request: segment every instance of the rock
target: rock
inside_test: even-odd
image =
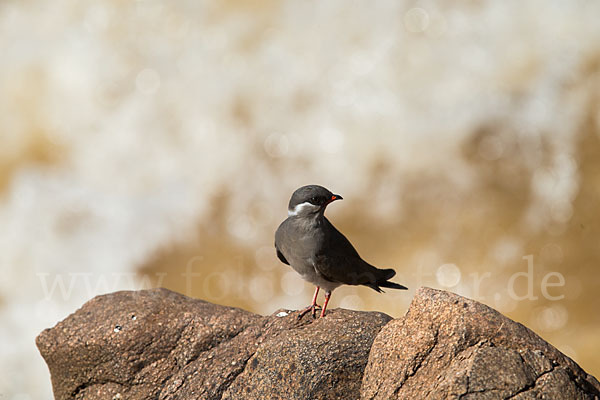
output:
[[[522,325],[477,302],[443,291],[421,288],[417,292],[406,316],[392,321],[386,314],[338,309],[330,311],[325,318],[314,320],[308,315],[298,322],[298,312],[280,311],[265,317],[234,308],[215,305],[162,289],[114,293],[94,298],[73,314],[38,336],[37,345],[49,367],[56,399],[317,399],[421,399],[597,399],[600,394],[600,384],[570,359]]]
[[[362,399],[411,399],[416,398],[439,399],[597,399],[600,395],[600,384],[595,378],[584,371],[572,360],[561,353],[530,330],[482,304],[451,293],[422,287],[417,292],[406,315],[387,324],[379,333],[373,344],[363,379]]]
[[[297,328],[291,323],[296,317],[289,317],[267,327],[267,334],[271,329],[274,334],[268,334],[249,361],[244,371],[236,378],[225,392],[222,399],[267,399],[272,398],[305,399],[358,399],[364,370],[372,343],[379,330],[392,318],[382,313],[362,313],[348,310],[336,309],[329,313],[325,318],[316,320],[308,325]]]
[[[382,313],[333,310],[323,319],[314,320],[308,315],[298,322],[296,312],[281,311],[269,317],[260,316],[239,309],[215,305],[186,297],[163,288],[136,292],[118,292],[94,298],[53,328],[44,330],[37,338],[37,345],[50,369],[55,399],[210,399],[233,398],[239,399],[286,398],[294,399],[317,398],[359,398],[362,377],[371,345],[378,332],[391,318]]]

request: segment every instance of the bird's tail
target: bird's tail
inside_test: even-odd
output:
[[[396,289],[407,290],[408,288],[402,285],[392,282],[388,281],[397,274],[394,269],[377,269],[378,276],[375,282],[368,283],[366,285],[379,292],[383,292],[379,287],[391,288]]]
[[[408,288],[404,286],[393,282],[387,281],[379,281],[381,282],[377,282],[377,285],[381,287],[391,288],[396,289],[407,290]]]
[[[378,281],[381,280],[386,281],[390,279],[396,275],[396,274],[395,270],[390,268],[391,269],[378,269],[378,271],[377,271],[379,274]]]

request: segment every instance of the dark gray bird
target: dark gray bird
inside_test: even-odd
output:
[[[316,287],[312,304],[304,309],[299,318],[311,311],[314,318],[316,316],[317,296],[320,288],[325,289],[325,298],[320,317],[325,315],[326,308],[333,290],[341,285],[364,285],[382,293],[381,287],[400,289],[407,289],[406,287],[389,281],[395,274],[394,269],[379,269],[364,261],[346,237],[334,227],[324,215],[327,205],[336,200],[341,200],[342,196],[334,194],[322,186],[308,185],[295,190],[289,202],[288,209],[288,218],[280,224],[275,234],[275,245],[278,258],[284,263],[289,265],[307,281],[313,283]]]

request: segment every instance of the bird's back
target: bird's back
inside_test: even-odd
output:
[[[325,240],[326,244],[323,248],[323,251],[326,252],[343,254],[350,257],[354,257],[361,259],[360,255],[348,239],[324,216],[324,224],[323,229],[325,233]]]
[[[396,273],[391,269],[378,269],[361,258],[359,254],[349,240],[324,217],[324,224],[323,229],[325,233],[324,245],[316,256],[316,260],[315,267],[323,277],[329,280],[340,283],[352,285],[370,285],[390,278]]]

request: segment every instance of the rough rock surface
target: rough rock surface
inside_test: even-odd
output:
[[[132,292],[118,292],[94,298],[73,314],[38,336],[37,345],[50,369],[55,399],[349,399],[506,399],[592,399],[600,397],[600,384],[570,359],[526,328],[480,303],[446,292],[422,287],[417,293],[406,316],[392,321],[386,314],[335,309],[324,318],[315,320],[308,315],[298,322],[298,312],[281,311],[265,317],[234,308],[215,305],[161,289]]]
[[[406,315],[389,323],[381,330],[373,344],[363,381],[362,399],[493,399],[597,399],[600,394],[600,385],[596,379],[581,369],[576,363],[524,326],[511,320],[485,305],[451,293],[422,287],[416,294]]]
[[[118,292],[94,298],[73,314],[38,336],[37,345],[51,372],[55,399],[244,399],[283,398],[293,399],[324,398],[358,398],[363,374],[371,345],[378,332],[391,318],[383,313],[333,310],[323,319],[314,320],[308,315],[298,322],[296,312],[281,312],[268,317],[259,316],[239,309],[215,305],[162,289],[134,292]]]

